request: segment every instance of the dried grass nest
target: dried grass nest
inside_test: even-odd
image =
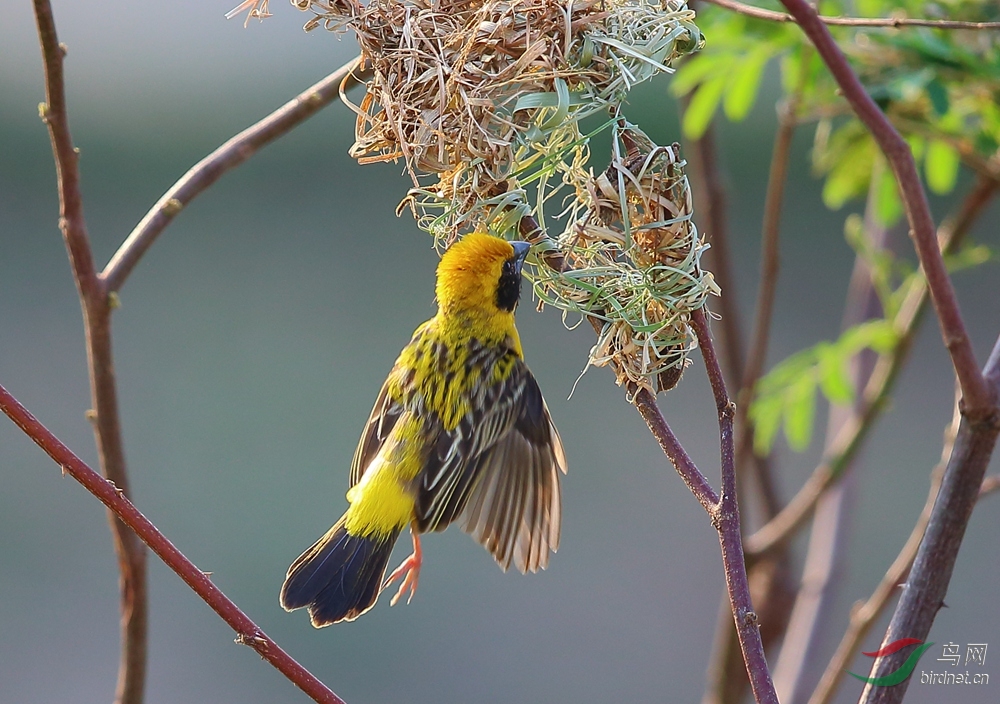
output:
[[[691,218],[691,196],[677,145],[659,147],[621,117],[621,105],[632,86],[671,69],[674,60],[699,48],[704,41],[684,0],[369,0],[292,0],[292,4],[315,15],[305,27],[354,31],[372,76],[361,104],[347,102],[357,115],[355,141],[350,153],[362,163],[402,159],[414,185],[404,202],[441,248],[467,231],[485,230],[504,235],[523,230],[526,217],[540,227],[532,234],[539,256],[525,269],[541,302],[595,321],[600,336],[589,357],[591,365],[613,365],[619,380],[655,390],[673,385],[663,379],[678,377],[695,342],[689,315],[719,289],[699,264],[704,245]],[[581,131],[581,119],[602,114],[607,118],[597,129],[612,128],[615,148],[609,168],[597,175],[588,167],[590,135]],[[551,234],[555,225],[544,209],[551,201],[559,202],[562,234]],[[248,0],[240,7],[266,17],[266,2]]]

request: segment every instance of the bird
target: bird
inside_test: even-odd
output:
[[[335,525],[291,564],[281,589],[280,604],[287,612],[306,607],[314,628],[356,619],[374,606],[380,593],[396,580],[400,582],[392,606],[408,593],[408,604],[417,590],[422,559],[420,536],[456,523],[489,551],[504,572],[512,564],[523,573],[545,569],[560,540],[561,510],[560,473],[567,472],[564,448],[536,380],[526,365],[514,317],[520,295],[522,267],[531,245],[473,231],[452,244],[442,255],[436,273],[437,314],[417,328],[395,362],[378,395],[355,452],[350,470],[349,507]],[[387,579],[385,575],[393,546],[406,526],[412,534],[413,552]]]

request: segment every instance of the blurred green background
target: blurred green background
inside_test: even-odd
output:
[[[456,529],[427,539],[420,592],[410,605],[390,609],[385,600],[356,623],[314,631],[303,614],[282,612],[276,597],[288,564],[342,513],[351,454],[379,385],[413,328],[432,313],[433,254],[428,237],[392,212],[408,186],[399,164],[359,167],[346,154],[353,137],[353,114],[337,103],[230,174],[180,215],[133,272],[114,318],[114,341],[127,455],[136,505],[268,633],[349,702],[698,702],[724,583],[716,534],[606,370],[590,370],[567,401],[593,339],[588,330],[566,331],[554,310],[538,314],[526,303],[518,316],[524,347],[568,448],[562,548],[547,571],[536,575],[502,574],[485,551]],[[68,45],[67,78],[73,137],[79,146],[87,220],[95,258],[103,265],[152,203],[192,164],[229,137],[346,61],[355,51],[352,37],[300,31],[306,16],[277,1],[263,25],[222,19],[232,2],[55,1],[59,38]],[[118,656],[118,579],[104,510],[14,427],[2,420],[0,434],[0,703],[104,703],[112,699]],[[79,306],[57,225],[58,207],[48,136],[36,113],[43,96],[41,66],[30,2],[3,0],[0,27],[0,381],[87,462],[95,462]],[[848,547],[823,644],[828,651],[839,641],[851,602],[867,596],[907,536],[923,502],[952,406],[952,375],[936,327],[928,320],[893,403],[858,466]],[[302,702],[306,698],[249,649],[235,645],[229,628],[155,558],[151,558],[151,630],[148,702]],[[853,255],[842,238],[843,213],[826,212],[805,161],[810,138],[804,129],[797,139],[783,224],[783,262],[771,360],[836,334]],[[738,289],[742,309],[749,314],[756,289],[757,241],[774,119],[772,86],[746,123],[721,130]],[[929,640],[1000,644],[996,542],[1000,501],[993,497],[976,510],[947,599]],[[697,361],[676,390],[660,399],[665,414],[701,469],[718,484],[717,425],[702,367]],[[996,265],[958,274],[955,280],[981,362],[1000,328]],[[663,144],[679,139],[675,105],[661,80],[635,91],[627,115]],[[781,456],[780,491],[789,498],[816,463],[818,440],[809,454]],[[1000,680],[995,653],[984,668],[999,681],[986,687],[948,688],[949,702],[996,702]],[[994,206],[973,233],[996,248],[1000,211]],[[907,702],[943,702],[939,688],[912,683]],[[839,701],[855,701],[862,685],[849,679]],[[935,217],[943,217],[950,203],[934,200]],[[913,255],[899,232],[899,249]]]

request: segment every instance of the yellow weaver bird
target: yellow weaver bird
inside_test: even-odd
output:
[[[396,361],[379,394],[356,451],[350,472],[349,508],[338,522],[290,566],[279,598],[286,611],[307,607],[315,628],[358,617],[374,605],[380,592],[395,580],[402,580],[392,605],[407,593],[411,599],[417,588],[421,559],[420,533],[440,531],[455,521],[491,553],[504,571],[513,563],[522,572],[544,569],[560,541],[560,471],[566,472],[564,450],[536,381],[525,364],[514,317],[520,294],[521,269],[530,245],[473,232],[448,248],[437,267],[437,314],[419,327]],[[414,553],[384,580],[390,554],[400,532],[409,525],[412,534]]]

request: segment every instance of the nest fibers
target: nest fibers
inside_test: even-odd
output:
[[[702,308],[709,294],[720,294],[711,273],[703,270],[699,259],[708,246],[701,241],[692,219],[692,199],[678,145],[656,146],[640,129],[622,122],[614,124],[614,154],[607,170],[597,176],[578,165],[566,171],[564,181],[576,189],[568,226],[556,241],[568,264],[560,270],[540,266],[530,271],[539,299],[565,311],[575,311],[597,322],[598,340],[589,357],[593,366],[612,365],[620,384],[628,382],[654,391],[672,388],[679,378],[696,339],[690,326],[690,312]]]
[[[699,259],[704,247],[691,220],[691,199],[677,146],[658,147],[620,118],[620,107],[631,87],[671,68],[671,62],[702,45],[702,37],[684,0],[369,0],[291,0],[298,8],[315,13],[305,28],[350,29],[357,34],[364,62],[374,73],[362,102],[351,106],[357,115],[355,142],[350,153],[362,163],[403,159],[414,185],[406,201],[419,223],[442,247],[469,230],[488,230],[503,235],[531,220],[540,263],[527,271],[542,302],[591,318],[601,330],[589,362],[614,365],[619,381],[663,389],[672,370],[677,377],[694,342],[688,323],[691,311],[703,306],[707,293],[717,291],[711,275],[701,270]],[[581,130],[580,120],[600,113],[607,117],[598,129],[614,126],[616,151],[610,168],[599,176],[587,170],[589,135]],[[550,238],[544,207],[558,193],[569,194],[561,204],[565,231]],[[265,0],[248,0],[238,8],[266,16]]]

